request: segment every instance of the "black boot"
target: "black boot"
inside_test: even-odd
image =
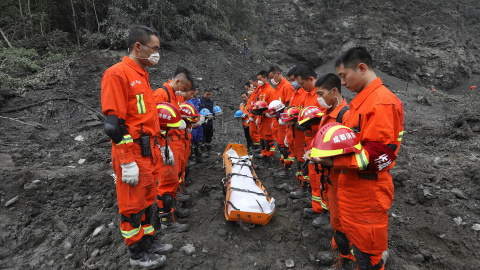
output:
[[[143,245],[140,243],[135,244],[128,247],[130,254],[130,266],[138,266],[146,268],[151,268],[155,267],[156,268],[165,265],[166,261],[166,256],[162,255],[151,253],[145,250]]]
[[[169,253],[173,251],[173,246],[170,244],[163,244],[159,243],[153,235],[144,235],[141,239],[139,243],[143,245],[144,249],[150,253],[161,254],[165,254]]]
[[[330,223],[330,215],[328,210],[324,209],[323,209],[322,213],[317,218],[313,220],[312,224],[317,227],[321,227],[329,223]]]
[[[166,212],[168,213],[159,214],[161,225],[161,230],[164,232],[175,232],[179,233],[188,231],[189,229],[189,225],[187,224],[181,224],[176,222],[174,218],[174,213],[172,212]]]
[[[303,181],[301,187],[297,190],[290,193],[289,196],[294,199],[297,199],[310,196],[311,195],[310,186],[309,182]]]

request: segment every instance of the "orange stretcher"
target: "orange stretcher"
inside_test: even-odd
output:
[[[252,224],[264,225],[268,223],[272,217],[275,211],[275,200],[269,194],[258,178],[253,168],[253,164],[246,148],[243,144],[229,144],[222,155],[224,163],[224,167],[226,172],[226,177],[222,180],[226,197],[225,200],[225,218],[229,221],[234,221],[239,222],[242,229],[254,227]]]

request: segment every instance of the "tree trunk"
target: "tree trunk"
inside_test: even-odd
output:
[[[7,43],[8,47],[13,48],[13,47],[7,38],[5,34],[1,28],[0,29],[0,33],[5,41]]]
[[[97,25],[97,30],[99,34],[100,32],[100,24],[96,10],[95,4],[95,0],[92,0],[93,10],[94,8],[94,14],[96,19]]]
[[[78,30],[76,22],[76,15],[74,7],[73,0],[70,0],[72,11],[73,22],[76,36],[77,41],[77,45],[80,46],[80,43]]]

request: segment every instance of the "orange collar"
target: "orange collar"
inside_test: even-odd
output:
[[[380,78],[378,77],[373,81],[359,93],[357,94],[351,102],[350,104],[356,109],[357,108],[362,104],[371,93],[379,87],[383,85],[383,84]]]
[[[122,60],[123,64],[124,63],[136,71],[140,74],[143,75],[147,74],[147,73],[146,69],[143,69],[139,67],[137,63],[135,63],[132,59],[127,56],[124,56]]]

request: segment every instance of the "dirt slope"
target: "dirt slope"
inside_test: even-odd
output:
[[[1,90],[0,129],[0,227],[0,266],[5,269],[129,269],[128,254],[119,230],[119,218],[110,159],[110,146],[103,131],[100,103],[100,81],[104,70],[120,59],[121,52],[107,52],[100,55],[88,54],[72,63],[72,76],[67,80],[51,85],[33,85],[25,96],[18,96],[11,90]],[[422,88],[378,72],[383,81],[403,101],[405,108],[405,134],[393,174],[395,183],[395,197],[390,214],[390,257],[386,269],[480,269],[480,234],[471,227],[480,222],[480,161],[480,135],[479,92],[467,90],[455,96]],[[255,227],[251,232],[243,232],[236,223],[226,222],[223,213],[223,195],[220,182],[225,175],[220,155],[213,155],[204,163],[190,167],[190,189],[193,194],[192,216],[179,221],[191,223],[193,229],[189,233],[161,235],[163,241],[174,244],[175,252],[167,256],[169,264],[163,269],[286,269],[286,260],[293,259],[295,269],[326,269],[332,264],[329,241],[332,231],[314,228],[311,224],[312,219],[303,216],[302,210],[308,203],[307,199],[292,200],[280,186],[293,180],[275,178],[269,170],[257,172],[267,189],[277,201],[277,211],[268,225]],[[219,87],[213,98],[225,111],[223,125],[220,117],[215,123],[214,150],[220,154],[229,142],[243,142],[241,126],[232,116],[240,100],[238,96],[247,77],[263,68],[268,68],[268,63],[257,63],[255,59],[241,57],[241,52],[214,44],[200,43],[191,45],[171,44],[161,57],[162,64],[150,71],[153,86],[158,86],[168,79],[177,65],[183,65],[192,69],[201,86]],[[13,112],[6,111],[54,98],[69,98],[74,100],[53,100]],[[188,244],[195,246],[194,254],[186,255],[179,248]],[[318,69],[321,73],[333,71],[330,64]],[[349,100],[354,96],[344,89]],[[12,118],[34,125],[19,123]]]

